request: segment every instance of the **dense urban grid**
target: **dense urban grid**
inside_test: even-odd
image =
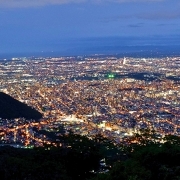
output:
[[[131,137],[142,129],[149,129],[155,131],[160,139],[166,135],[170,134],[180,136],[180,57],[144,58],[137,58],[127,57],[121,58],[114,56],[105,56],[95,55],[93,56],[61,57],[55,58],[48,57],[44,58],[39,57],[3,59],[0,60],[0,91],[5,93],[35,109],[42,113],[43,117],[39,121],[31,119],[27,121],[24,117],[13,119],[0,119],[0,140],[1,144],[10,144],[16,146],[30,147],[35,146],[41,146],[45,143],[51,143],[50,139],[40,132],[43,130],[50,132],[58,131],[61,126],[65,129],[63,133],[67,134],[71,131],[76,134],[83,135],[91,138],[98,134],[107,137],[117,144],[122,142],[127,144],[137,141]]]

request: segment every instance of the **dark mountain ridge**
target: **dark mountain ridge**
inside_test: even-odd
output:
[[[37,120],[41,118],[42,118],[42,114],[36,110],[29,106],[15,99],[9,95],[2,92],[0,92],[0,118],[5,119],[10,119],[24,117],[26,119],[32,119]]]

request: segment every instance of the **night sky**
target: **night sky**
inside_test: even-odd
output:
[[[118,37],[124,40],[118,43],[124,44],[131,43],[134,45],[141,43],[145,45],[151,43],[158,43],[162,45],[170,43],[171,44],[180,44],[180,0],[5,0],[0,0],[0,53],[22,52],[45,51],[53,51],[59,49],[68,48],[68,46],[78,46],[78,42],[81,42],[81,47],[84,39],[94,39],[95,43],[100,43],[102,39]],[[112,47],[114,41],[106,40],[107,44],[111,42]]]

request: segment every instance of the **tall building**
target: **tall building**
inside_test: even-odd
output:
[[[126,58],[124,57],[123,61],[123,65],[127,64],[126,63]]]

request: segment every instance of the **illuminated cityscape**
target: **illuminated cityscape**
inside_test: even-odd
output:
[[[123,58],[119,58],[115,56],[97,56],[60,57],[56,58],[37,58],[33,57],[29,58],[13,58],[9,60],[1,59],[0,64],[0,70],[1,78],[0,83],[1,91],[26,104],[36,109],[44,115],[39,121],[31,120],[27,120],[22,117],[14,119],[0,119],[0,132],[1,144],[13,144],[25,146],[41,146],[45,143],[50,144],[51,140],[39,132],[43,130],[50,132],[55,132],[60,126],[64,127],[65,133],[71,131],[77,134],[84,135],[91,138],[98,134],[102,134],[104,137],[108,137],[116,143],[126,142],[127,139],[137,133],[142,129],[149,129],[154,130],[158,134],[159,138],[169,134],[180,136],[180,113],[179,109],[180,99],[180,63],[180,57],[152,58],[135,58],[129,57]]]

